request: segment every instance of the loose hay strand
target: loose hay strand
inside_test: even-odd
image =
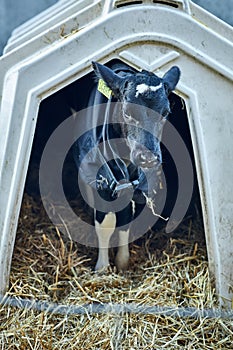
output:
[[[169,217],[165,218],[159,214],[155,212],[155,204],[153,199],[149,197],[143,192],[142,193],[146,200],[146,204],[149,209],[151,210],[153,215],[165,221],[168,221],[169,219]]]

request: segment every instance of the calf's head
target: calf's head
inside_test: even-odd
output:
[[[117,120],[122,124],[122,131],[130,150],[130,161],[135,165],[141,168],[158,168],[162,161],[160,143],[163,126],[170,111],[170,105],[168,97],[171,91],[175,89],[180,77],[180,71],[178,67],[174,66],[166,72],[162,79],[153,73],[143,70],[143,71],[123,75],[117,74],[109,68],[93,61],[93,67],[96,74],[99,78],[103,79],[106,84],[112,91],[114,95],[122,104],[121,120]]]

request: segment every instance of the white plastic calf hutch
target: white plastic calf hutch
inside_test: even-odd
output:
[[[200,194],[210,270],[215,278],[216,289],[221,301],[231,304],[233,291],[233,202],[232,198],[233,186],[233,119],[232,112],[233,90],[233,29],[188,0],[142,0],[138,1],[122,0],[109,1],[101,0],[66,1],[62,0],[41,14],[15,30],[0,61],[0,90],[1,100],[0,133],[1,146],[0,153],[0,293],[7,291],[13,249],[19,214],[39,110],[41,101],[91,72],[91,61],[108,62],[114,59],[120,60],[137,69],[146,69],[161,75],[172,65],[178,65],[182,73],[176,92],[185,101],[194,154],[197,177]]]

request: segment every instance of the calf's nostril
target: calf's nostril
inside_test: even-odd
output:
[[[145,154],[141,153],[140,153],[138,157],[138,160],[143,163],[143,162],[147,162],[148,160],[147,156]]]

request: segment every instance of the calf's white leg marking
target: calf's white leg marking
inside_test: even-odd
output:
[[[129,229],[125,231],[121,230],[119,230],[119,245],[118,250],[115,261],[116,265],[118,270],[123,270],[127,269],[128,265],[129,257],[129,249],[128,245],[129,235]]]
[[[95,222],[95,227],[98,239],[99,247],[98,255],[98,259],[94,270],[98,270],[108,266],[109,264],[109,257],[108,253],[109,243],[111,237],[115,229],[116,225],[116,215],[111,212],[107,214],[106,215],[101,225],[96,219]]]

